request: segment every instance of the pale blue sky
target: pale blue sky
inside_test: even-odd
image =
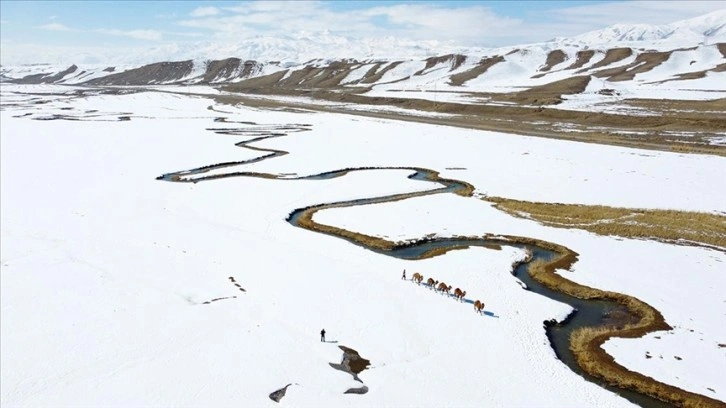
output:
[[[56,53],[66,50],[126,50],[142,47],[183,47],[187,44],[200,41],[229,42],[235,39],[264,35],[294,35],[302,31],[314,32],[327,30],[333,34],[351,37],[378,37],[391,36],[421,40],[454,41],[463,45],[498,46],[545,41],[557,36],[572,36],[618,23],[664,24],[726,8],[725,1],[686,2],[682,1],[527,1],[523,2],[465,1],[361,1],[273,2],[253,1],[15,1],[0,0],[0,39],[2,64],[23,62],[24,51]]]

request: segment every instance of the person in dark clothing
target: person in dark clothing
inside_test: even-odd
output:
[[[404,269],[403,271],[402,280],[406,280],[406,270]]]
[[[321,337],[321,342],[325,342],[325,333],[326,333],[325,329],[322,329],[320,333]]]

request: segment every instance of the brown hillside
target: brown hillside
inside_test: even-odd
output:
[[[239,58],[228,58],[228,59],[213,61],[208,64],[206,71],[203,77],[202,82],[208,83],[213,81],[217,78],[223,78],[228,77],[239,68],[241,61]]]
[[[606,69],[593,73],[593,75],[602,78],[607,78],[608,81],[621,81],[632,80],[636,74],[647,72],[666,61],[669,58],[673,51],[666,52],[646,52],[638,55],[634,62],[624,66]]]
[[[600,61],[589,68],[578,71],[576,73],[581,73],[592,69],[596,69],[601,67],[606,66],[624,59],[630,56],[633,52],[631,48],[615,48],[607,50],[605,57]]]
[[[427,58],[425,67],[412,75],[419,76],[424,74],[428,70],[440,64],[444,64],[450,61],[452,62],[452,66],[449,70],[449,72],[454,70],[460,66],[466,60],[466,56],[458,54],[448,54],[443,56],[433,57]]]
[[[717,46],[718,49],[724,57],[725,59],[726,57],[726,43],[718,43]]]
[[[363,84],[367,84],[374,83],[381,79],[384,74],[402,63],[402,61],[395,61],[397,62],[392,62],[384,67],[384,68],[372,74],[370,70],[359,83]]]
[[[504,61],[504,57],[500,56],[490,57],[484,58],[480,61],[478,65],[468,70],[451,76],[450,79],[450,84],[454,86],[460,86],[464,84],[464,83],[481,75],[494,65],[500,62]]]
[[[237,92],[270,90],[278,84],[282,78],[286,75],[289,70],[284,70],[263,76],[251,78],[232,84],[231,84],[224,88],[232,92]]]
[[[571,65],[565,69],[567,70],[580,68],[589,62],[595,54],[595,50],[583,50],[577,52],[576,57],[576,61]]]
[[[304,78],[300,85],[307,87],[315,87],[328,88],[337,87],[341,82],[358,64],[353,62],[336,61],[323,68],[317,70],[315,74]]]
[[[676,74],[676,78],[667,79],[662,81],[654,82],[659,84],[673,81],[697,79],[705,77],[708,72],[722,72],[726,71],[726,63],[722,63],[713,68],[705,70]]]
[[[556,65],[564,62],[566,58],[566,54],[561,50],[554,50],[549,52],[546,59],[545,65],[539,69],[540,72],[544,72],[549,71]]]
[[[91,85],[143,85],[153,83],[163,83],[177,81],[190,74],[193,68],[193,61],[187,60],[188,61],[163,62],[150,64],[137,68],[125,71],[88,81],[86,84]]]
[[[534,87],[524,91],[501,95],[503,96],[497,100],[505,100],[527,105],[552,105],[562,102],[562,95],[568,95],[582,93],[586,88],[590,81],[590,76],[574,76],[576,77],[567,78],[547,84]]]
[[[61,72],[59,72],[53,75],[40,73],[26,76],[20,79],[12,81],[16,83],[27,84],[34,84],[53,83],[60,80],[67,75],[76,71],[79,68],[75,65],[73,65]]]

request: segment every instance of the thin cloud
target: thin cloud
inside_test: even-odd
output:
[[[170,20],[175,19],[179,17],[177,13],[172,12],[170,13],[162,13],[156,14],[153,16],[157,19],[166,20]]]
[[[409,4],[374,7],[367,9],[352,11],[333,11],[328,4],[319,2],[279,2],[252,2],[223,9],[229,13],[225,15],[181,20],[177,23],[182,26],[206,29],[214,32],[219,39],[230,36],[275,35],[285,35],[291,32],[314,32],[329,31],[341,35],[356,37],[402,36],[412,39],[435,40],[474,40],[491,37],[497,37],[509,30],[523,26],[520,20],[497,15],[488,8],[476,5],[453,8],[426,4]]]
[[[61,31],[65,32],[76,31],[75,29],[71,28],[60,23],[50,23],[43,25],[38,26],[34,27],[37,28],[49,31],[57,31],[61,32]]]
[[[403,4],[394,6],[376,7],[362,12],[369,17],[383,17],[394,30],[399,31],[413,38],[430,38],[434,32],[440,40],[465,39],[495,37],[507,34],[509,30],[520,27],[522,22],[516,19],[498,15],[486,7],[476,6],[470,6],[454,8],[448,8],[416,4]],[[440,38],[442,32],[449,38]]]
[[[281,1],[255,1],[221,8],[220,14],[208,15],[176,21],[181,26],[209,30],[218,42],[230,37],[269,36],[284,36],[297,32],[319,32],[326,31],[339,35],[353,37],[396,37],[417,40],[453,41],[465,45],[484,45],[489,46],[546,41],[556,37],[570,37],[618,23],[665,24],[726,8],[726,0],[685,2],[633,1],[601,2],[582,6],[564,7],[516,18],[496,13],[485,5],[471,3],[456,7],[449,7],[445,4],[415,3],[377,6],[353,11],[333,10],[329,3],[314,1],[289,2]]]
[[[203,17],[212,16],[216,15],[220,13],[219,9],[215,7],[210,6],[208,7],[199,7],[194,10],[190,13],[190,16],[195,17]]]
[[[199,38],[204,36],[205,34],[198,32],[187,32],[167,31],[163,31],[162,34],[166,36],[175,36],[193,38]]]
[[[661,25],[698,16],[718,10],[726,9],[726,1],[690,1],[686,2],[668,1],[633,1],[604,3],[558,9],[549,11],[547,16],[566,23],[587,24],[592,30],[619,23],[630,24],[646,24]]]
[[[163,35],[161,32],[154,30],[127,30],[129,31],[114,29],[96,29],[95,32],[109,35],[126,37],[141,40],[160,41],[163,39]]]

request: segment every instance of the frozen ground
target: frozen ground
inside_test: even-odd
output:
[[[284,181],[232,178],[194,184],[177,184],[153,180],[162,173],[255,157],[257,153],[232,146],[245,137],[219,135],[204,129],[253,125],[213,122],[215,117],[266,124],[308,123],[313,130],[257,143],[259,147],[287,150],[290,155],[245,166],[248,171],[307,174],[358,166],[422,166],[474,184],[480,192],[521,199],[724,212],[725,193],[712,187],[724,177],[724,158],[660,153],[324,113],[295,113],[223,106],[212,112],[210,100],[152,92],[54,101],[29,107],[4,107],[0,114],[2,207],[0,394],[2,406],[131,406],[148,405],[223,406],[274,406],[267,394],[293,382],[281,403],[306,406],[625,406],[630,403],[582,379],[556,360],[543,333],[542,321],[565,316],[570,308],[521,289],[509,273],[511,263],[522,256],[518,251],[471,249],[416,263],[384,257],[333,238],[292,227],[283,220],[291,210],[311,204],[417,190],[429,185],[405,178],[405,171],[368,171],[326,181]],[[716,343],[725,343],[723,299],[718,290],[726,282],[716,271],[726,260],[721,252],[595,237],[582,232],[553,230],[499,213],[481,201],[451,196],[434,196],[389,204],[319,213],[317,219],[397,239],[432,233],[519,233],[565,244],[582,254],[570,277],[578,282],[632,294],[659,308],[676,329],[655,339],[608,342],[607,347],[625,365],[694,391],[724,400],[726,385],[714,371],[726,360]],[[399,279],[403,268],[443,280],[486,302],[489,315],[477,316],[471,308]],[[361,385],[327,364],[340,362],[339,344],[354,348],[373,365],[359,376],[370,389],[367,395],[343,395],[345,389]],[[94,109],[94,121],[32,120],[55,113],[86,116]],[[320,343],[318,333],[324,326],[332,343]],[[666,283],[699,296],[686,296],[665,287]],[[130,113],[131,121],[116,121],[118,112]],[[228,278],[233,277],[247,292],[240,292]],[[655,356],[645,361],[643,350]]]

